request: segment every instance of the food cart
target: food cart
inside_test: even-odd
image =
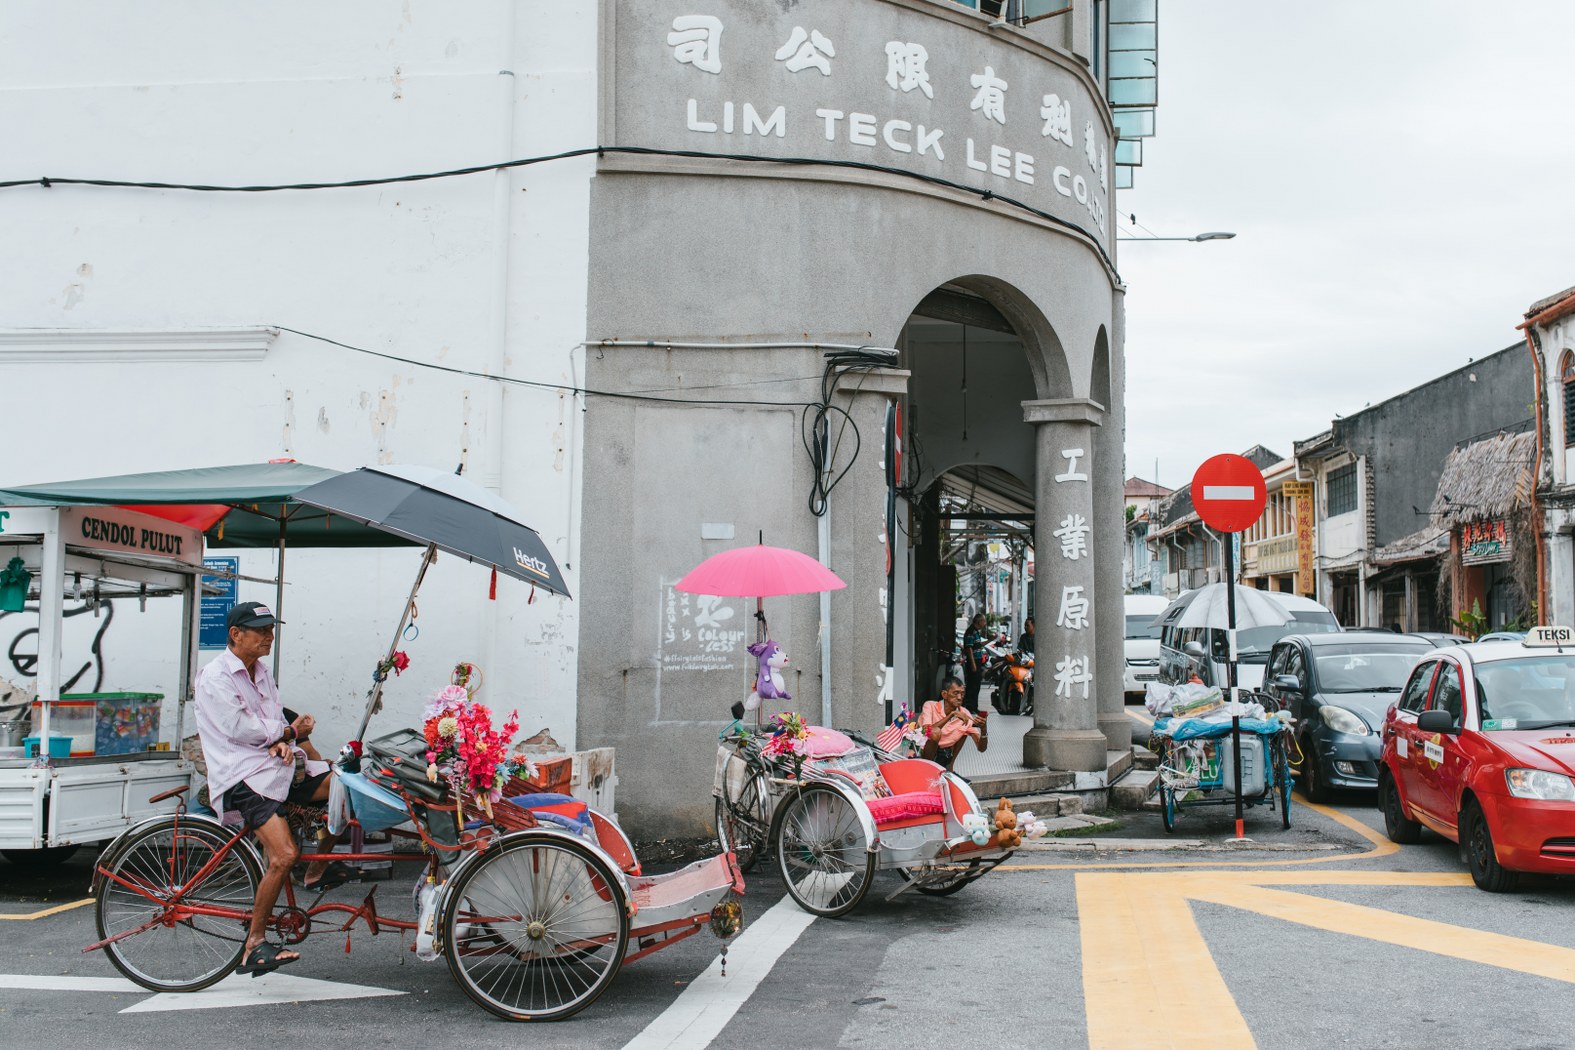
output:
[[[13,567],[13,580],[26,580],[26,586],[14,586],[13,594],[38,606],[37,715],[28,753],[0,758],[0,850],[14,862],[57,862],[83,845],[109,840],[147,817],[174,810],[174,799],[152,804],[149,798],[192,783],[193,765],[179,756],[185,709],[195,675],[204,543],[201,532],[160,518],[113,506],[0,505],[0,565]],[[175,725],[169,748],[148,750],[144,737],[124,733],[126,753],[101,754],[95,745],[96,723],[72,725],[71,744],[62,732],[62,637],[67,589],[103,601],[114,599],[157,600],[178,597],[182,604],[178,645],[180,655]]]

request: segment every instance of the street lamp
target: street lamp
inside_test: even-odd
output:
[[[1142,237],[1118,236],[1118,241],[1180,241],[1197,242],[1232,239],[1237,235],[1233,232],[1212,231],[1202,233],[1189,237]]]

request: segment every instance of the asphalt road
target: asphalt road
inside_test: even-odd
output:
[[[1394,847],[1381,839],[1379,815],[1364,798],[1350,798],[1321,810],[1298,804],[1289,832],[1267,810],[1249,810],[1246,844],[1226,844],[1233,828],[1230,810],[1185,812],[1174,836],[1166,836],[1155,813],[1124,816],[1117,830],[1086,842],[1049,840],[951,898],[883,897],[900,883],[883,873],[863,907],[845,919],[803,921],[775,878],[758,870],[749,878],[746,915],[771,937],[735,941],[728,978],[704,977],[718,946],[707,932],[628,965],[603,998],[569,1021],[540,1026],[509,1025],[472,1006],[441,962],[422,963],[410,953],[408,936],[355,934],[348,955],[343,934],[325,933],[307,940],[304,959],[282,973],[325,983],[304,986],[312,996],[359,984],[397,995],[254,1005],[220,1005],[256,988],[241,976],[152,1012],[152,993],[103,987],[37,988],[55,978],[119,979],[106,958],[79,950],[94,939],[92,904],[27,918],[84,898],[93,858],[82,854],[45,878],[0,862],[0,1026],[7,1046],[204,1048],[280,1044],[400,1046],[703,1047],[1096,1047],[1567,1047],[1575,978],[1575,880],[1529,879],[1517,893],[1493,896],[1472,887],[1450,844],[1429,836],[1416,846]],[[408,916],[411,871],[376,884],[380,912]],[[373,883],[333,891],[347,900],[365,895]]]

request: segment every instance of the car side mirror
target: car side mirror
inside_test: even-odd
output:
[[[1273,679],[1272,685],[1281,691],[1299,694],[1303,691],[1299,678],[1288,674],[1280,674]]]
[[[1417,722],[1418,729],[1423,732],[1457,735],[1460,730],[1455,721],[1454,717],[1450,712],[1439,709],[1423,711],[1418,717]]]
[[[1196,659],[1203,660],[1206,656],[1206,652],[1202,644],[1196,641],[1189,641],[1183,645],[1183,652],[1187,655]]]

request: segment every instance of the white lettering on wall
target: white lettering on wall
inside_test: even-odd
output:
[[[933,91],[926,67],[928,52],[921,44],[908,42],[890,41],[885,46],[888,63],[886,81],[892,89],[906,93],[916,89],[921,90],[926,97],[933,99]]]
[[[832,42],[817,30],[805,31],[801,26],[795,26],[789,39],[775,54],[776,61],[784,61],[789,72],[797,73],[806,68],[815,67],[825,76],[831,75],[829,58],[835,57],[836,52]]]
[[[872,147],[876,145],[876,119],[873,115],[854,112],[848,115],[848,137],[851,144]]]
[[[720,43],[723,27],[720,19],[709,15],[683,15],[675,18],[672,24],[673,31],[667,35],[667,44],[672,47],[675,60],[682,64],[689,64],[707,73],[721,74]]]
[[[1006,81],[996,76],[992,67],[987,65],[982,73],[970,76],[970,83],[977,91],[970,104],[970,109],[981,112],[983,116],[1004,126],[1007,121],[1004,108],[1005,92],[1009,85]]]
[[[896,139],[894,133],[899,130],[906,132],[912,131],[913,125],[907,121],[894,119],[886,122],[882,129],[882,138],[888,147],[898,152],[911,154],[913,146],[908,141]]]
[[[1086,472],[1077,470],[1078,460],[1085,455],[1085,450],[1081,448],[1063,449],[1060,454],[1067,460],[1067,470],[1063,473],[1054,476],[1054,480],[1058,483],[1062,483],[1070,481],[1088,482],[1088,476]]]
[[[689,130],[705,133],[714,133],[718,130],[715,122],[699,120],[699,104],[697,99],[691,98],[688,100],[687,117],[687,126]]]
[[[762,118],[759,111],[750,103],[743,103],[740,111],[732,101],[724,101],[722,105],[720,130],[727,134],[734,134],[735,127],[745,135],[774,135],[781,138],[786,136],[786,106],[776,106],[767,118]],[[716,133],[719,129],[716,121],[701,119],[702,113],[700,100],[692,98],[687,101],[687,126],[689,130],[704,133]],[[742,121],[735,121],[735,116],[741,112]]]

